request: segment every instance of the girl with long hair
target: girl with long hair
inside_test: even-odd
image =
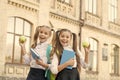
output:
[[[52,62],[51,65],[51,70],[55,75],[56,73],[56,79],[54,80],[80,80],[80,75],[79,73],[81,69],[81,65],[84,69],[85,68],[89,65],[87,64],[88,62],[88,55],[90,46],[88,47],[84,47],[85,53],[85,58],[83,58],[82,54],[77,47],[77,39],[76,34],[71,32],[70,30],[66,29],[62,29],[56,32],[56,37],[53,45],[54,45],[52,49],[51,54],[52,59],[51,62]],[[64,63],[62,64],[60,64],[63,52],[65,51],[63,50],[66,50],[71,51],[75,53],[75,56]],[[72,66],[72,69],[67,68],[68,66]],[[71,46],[71,39],[72,41],[73,44]]]
[[[25,46],[25,43],[20,43],[22,55],[24,60],[24,64],[25,63],[30,65],[30,70],[29,72],[26,80],[47,80],[47,78],[45,76],[46,69],[50,66],[49,65],[47,62],[47,58],[46,53],[48,45],[50,45],[49,40],[52,34],[52,30],[54,33],[54,30],[49,27],[45,25],[41,26],[36,27],[36,29],[33,39],[34,42],[33,43],[31,46],[31,48],[32,48],[40,55],[40,59],[35,59],[30,55],[32,54],[27,54]]]

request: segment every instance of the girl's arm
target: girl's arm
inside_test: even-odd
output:
[[[78,48],[78,52],[80,56],[80,61],[81,65],[83,68],[87,68],[89,65],[88,64],[88,60],[89,48],[85,48],[84,46],[85,53],[85,57],[84,58],[82,54],[79,50]]]
[[[40,65],[45,68],[49,68],[50,66],[50,64],[47,64],[42,61],[42,59],[36,59],[36,63],[39,65]],[[48,57],[49,55],[50,57],[50,52],[52,48],[50,45],[48,45],[47,50],[47,59]]]
[[[40,65],[45,68],[48,68],[49,66],[49,64],[44,63],[42,60],[36,59],[36,63],[39,65]]]
[[[56,53],[55,55],[54,53],[53,58],[51,61],[52,62],[50,66],[50,68],[53,74],[56,74],[65,68],[69,66],[73,66],[74,64],[74,59],[72,59],[64,63],[65,64],[58,65],[59,63]]]
[[[21,52],[23,56],[27,53],[25,47],[25,43],[20,43],[21,48]]]
[[[84,60],[87,64],[88,62],[88,56],[90,49],[90,47],[84,47],[85,53],[85,60]]]
[[[30,56],[31,55],[27,54],[25,46],[25,43],[19,43],[21,47],[21,53],[23,57],[25,65],[26,64],[30,64],[31,58],[30,60]]]
[[[58,72],[58,59],[56,54],[55,53],[52,57],[51,62],[50,69],[53,74],[57,74]]]
[[[74,59],[71,59],[69,60],[63,64],[59,65],[58,66],[58,70],[59,72],[65,68],[69,66],[73,66],[74,64]]]

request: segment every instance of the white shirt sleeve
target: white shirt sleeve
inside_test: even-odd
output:
[[[31,60],[29,55],[27,54],[26,53],[23,57],[25,65],[26,64],[30,64],[30,62]]]
[[[81,65],[83,68],[87,68],[89,66],[84,60],[84,58],[80,50],[78,48],[78,52],[80,56],[80,61]]]
[[[56,53],[55,55],[54,53],[53,58],[51,61],[50,69],[53,74],[57,74],[58,72],[58,59]]]

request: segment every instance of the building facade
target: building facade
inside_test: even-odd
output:
[[[82,69],[80,76],[81,76],[81,80],[119,80],[120,78],[120,46],[120,14],[119,16],[120,11],[119,4],[120,4],[120,0],[0,0],[0,14],[1,12],[0,21],[0,54],[0,79],[3,80],[25,80],[29,70],[29,66],[23,63],[23,61],[18,40],[19,40],[19,36],[23,35],[27,37],[26,47],[29,52],[29,48],[32,43],[32,40],[33,36],[36,26],[43,25],[47,25],[57,30],[63,28],[71,29],[70,30],[78,35],[78,45],[84,56],[84,51],[81,43],[84,41],[89,41],[90,45],[91,45],[90,49],[89,60],[90,67],[87,69]]]

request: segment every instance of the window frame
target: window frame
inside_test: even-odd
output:
[[[117,76],[120,75],[120,73],[119,70],[120,68],[119,68],[119,52],[120,52],[119,50],[119,46],[115,44],[112,44],[111,47],[112,49],[111,49],[112,51],[111,51],[111,55],[110,56],[111,56],[111,68],[110,69],[111,69],[111,73],[110,73],[111,75],[115,75]],[[115,53],[116,50],[113,50],[113,48],[118,49],[118,52],[117,53]],[[116,65],[113,64],[116,64]],[[117,65],[117,66],[116,66]]]
[[[70,6],[72,6],[72,1],[70,0],[69,1],[68,3],[66,0],[56,0],[62,3],[64,3]]]
[[[109,0],[108,8],[109,10],[108,14],[109,16],[109,21],[114,22],[116,23],[118,14],[117,11],[118,13],[118,0]],[[112,1],[113,1],[113,2],[112,3]]]
[[[23,61],[21,51],[22,50],[18,49],[18,52],[17,50],[18,53],[15,53],[16,50],[15,49],[20,48],[19,43],[19,36],[24,35],[27,39],[26,45],[28,45],[27,48],[29,46],[30,48],[30,44],[31,40],[30,42],[31,38],[32,28],[32,24],[28,21],[24,19],[19,17],[13,16],[14,17],[9,17],[8,20],[12,19],[13,19],[13,23],[11,23],[8,21],[8,29],[9,28],[7,31],[7,41],[8,39],[7,44],[7,46],[9,46],[8,43],[11,43],[12,47],[11,50],[12,48],[12,52],[11,53],[7,52],[6,54],[12,58],[10,59],[9,57],[10,60],[9,62],[7,59],[7,55],[6,56],[6,63],[12,63],[19,64],[23,64]],[[17,21],[15,20],[19,19],[23,21],[22,28],[23,26],[22,33],[16,33],[15,31],[17,27],[16,28],[16,23]],[[9,42],[8,38],[9,36],[8,35],[10,35],[10,33],[13,37],[13,43]],[[11,29],[9,27],[11,27],[11,24],[10,26],[9,23],[12,24],[13,24],[14,27],[12,27],[13,28],[13,32],[11,31],[8,30]],[[15,58],[15,54],[16,55],[19,54],[19,57]],[[30,29],[25,31],[25,28],[28,27],[30,27],[26,29]],[[17,61],[19,62],[15,62],[15,59],[19,60]],[[29,34],[24,33],[27,32],[28,30]],[[28,48],[27,49],[28,51]]]
[[[95,15],[97,15],[97,0],[85,0],[85,11],[86,11]],[[95,8],[95,9],[94,10],[94,8]]]
[[[98,74],[98,41],[94,38],[91,37],[88,40],[90,44],[92,46],[90,47],[90,52],[88,56],[90,56],[90,54],[93,54],[92,57],[96,57],[96,63],[94,63],[94,60],[93,60],[94,58],[91,59],[91,57],[90,58],[88,57],[88,59],[90,59],[90,60],[88,60],[89,61],[92,60],[92,64],[95,64],[95,66],[92,67],[96,67],[96,70],[91,70],[89,68],[86,70],[87,73]],[[91,62],[88,62],[88,63],[91,63]],[[96,52],[96,55],[95,55]],[[93,52],[91,53],[91,52]],[[96,45],[95,45],[96,44]],[[95,46],[96,46],[96,47]],[[92,47],[92,48],[91,48]]]

